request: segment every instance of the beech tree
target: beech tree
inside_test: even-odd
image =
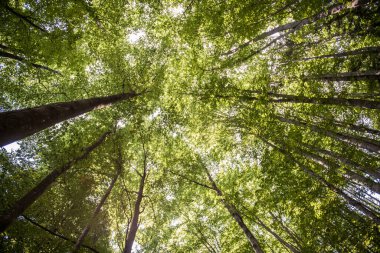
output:
[[[196,1],[191,0],[173,1],[35,1],[2,1],[0,5],[0,206],[0,252],[295,252],[380,252],[380,120],[379,1],[266,0]]]

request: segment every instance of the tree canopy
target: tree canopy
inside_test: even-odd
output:
[[[246,0],[110,1],[88,0],[47,1],[5,0],[0,3],[0,143],[0,206],[1,252],[169,252],[380,252],[380,2],[376,0]]]

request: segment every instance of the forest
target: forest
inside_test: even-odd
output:
[[[0,0],[0,252],[26,252],[164,253],[327,252],[380,252],[380,1],[375,0],[94,0]]]

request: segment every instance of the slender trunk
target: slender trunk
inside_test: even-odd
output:
[[[339,73],[320,75],[321,76],[306,77],[305,80],[316,79],[316,80],[335,81],[341,81],[370,80],[379,80],[380,78],[380,71],[378,70],[371,70],[373,71],[361,72],[351,72]]]
[[[143,173],[141,176],[140,184],[139,185],[139,189],[136,200],[134,210],[133,217],[127,233],[126,232],[125,246],[123,252],[124,253],[131,253],[133,244],[136,236],[139,224],[138,224],[140,212],[140,207],[143,197],[143,193],[145,184],[145,180],[147,175],[147,173],[146,154],[144,154],[144,168]]]
[[[303,58],[299,60],[295,60],[298,61],[305,61],[317,59],[336,58],[344,57],[349,56],[364,54],[379,54],[380,52],[380,47],[366,47],[355,50],[338,53],[333,54],[329,54],[318,56]]]
[[[316,173],[297,161],[293,156],[284,149],[273,144],[261,137],[258,137],[262,140],[267,144],[275,149],[276,149],[291,161],[293,162],[306,173],[306,174],[315,179],[320,183],[325,186],[330,190],[334,192],[339,196],[346,200],[349,204],[357,209],[363,213],[368,217],[374,222],[377,224],[380,224],[380,217],[378,217],[376,213],[361,203],[352,198],[348,195],[342,190],[336,187],[332,184],[327,181],[322,177],[318,174]]]
[[[376,192],[380,194],[380,184],[373,181],[357,173],[346,168],[343,168],[344,172],[344,175],[349,178],[357,181],[361,183],[369,189],[374,192]],[[319,164],[325,168],[329,170],[331,169],[331,166],[329,161],[322,157],[316,154],[310,153],[304,150],[298,149],[297,148],[297,152],[301,155]],[[337,168],[336,164],[334,164],[334,167]]]
[[[240,45],[235,48],[230,50],[227,52],[221,55],[228,56],[235,53],[240,50],[258,41],[268,37],[277,33],[289,30],[292,30],[292,32],[296,31],[302,28],[303,26],[311,24],[316,22],[330,15],[338,13],[345,9],[357,8],[361,5],[357,5],[349,7],[348,7],[344,5],[340,5],[332,7],[326,11],[323,11],[313,16],[309,17],[303,19],[298,21],[294,21],[283,25],[278,26],[266,32],[262,33],[254,38]]]
[[[9,11],[11,13],[27,23],[33,27],[45,33],[49,32],[45,29],[37,25],[30,20],[29,17],[26,16],[18,12],[9,6],[5,3],[3,5],[5,9]]]
[[[226,199],[222,198],[222,200],[221,200],[223,204],[230,214],[238,224],[243,231],[249,242],[253,250],[257,253],[262,253],[264,252],[261,248],[258,241],[254,236],[247,226],[244,222],[242,217],[234,205],[228,202]],[[207,174],[209,180],[213,188],[217,194],[218,196],[223,197],[223,193],[222,192],[217,186],[215,182],[206,167],[204,167],[205,170]]]
[[[275,232],[267,226],[257,217],[255,217],[255,219],[259,225],[263,227],[266,231],[273,235],[277,240],[292,252],[295,253],[300,253],[300,250],[296,249],[294,246],[287,242],[283,239]]]
[[[108,188],[105,193],[102,197],[95,210],[87,225],[83,230],[81,234],[77,240],[75,244],[73,252],[78,252],[84,240],[91,228],[96,218],[107,199],[111,192],[122,170],[122,163],[121,152],[119,152],[119,156],[116,164],[117,170],[116,174],[112,180]]]
[[[276,116],[277,119],[283,122],[284,122],[298,126],[309,128],[311,130],[315,132],[323,134],[332,138],[333,139],[355,145],[374,153],[380,153],[380,145],[377,141],[373,140],[369,140],[365,138],[360,137],[356,137],[349,135],[335,132],[325,129],[319,127],[315,125],[310,124],[296,120],[292,119],[285,118],[280,116]]]
[[[284,223],[271,212],[269,210],[269,213],[273,219],[279,223],[281,227],[293,241],[297,244],[299,248],[302,248],[301,243],[301,238],[293,231],[283,224]]]
[[[0,112],[0,146],[2,146],[21,139],[31,135],[49,127],[55,124],[88,112],[100,106],[104,106],[132,98],[138,95],[134,92],[130,92],[130,93],[114,95],[105,97],[99,97],[68,102],[54,103],[37,107],[18,110],[5,112]]]
[[[375,179],[380,179],[380,174],[376,169],[370,168],[366,168],[359,164],[335,152],[319,148],[304,143],[300,144],[310,149],[325,155],[330,156],[330,157],[335,159],[341,163],[345,164],[365,174],[367,174],[371,176]]]
[[[41,69],[47,70],[55,74],[62,75],[61,72],[58,71],[50,68],[49,67],[34,63],[33,63],[29,61],[25,58],[8,52],[2,51],[0,51],[0,57],[8,58],[11,59],[19,61],[24,63],[29,64],[36,68]]]
[[[33,225],[45,231],[54,236],[62,239],[71,243],[75,244],[75,240],[69,238],[59,233],[45,227],[38,223],[32,219],[24,215],[21,216],[25,218],[25,219]],[[82,244],[81,247],[86,248],[92,251],[93,252],[98,253],[100,252],[90,246],[86,245],[87,244]]]
[[[102,135],[91,145],[87,147],[81,155],[68,162],[61,167],[53,171],[48,175],[36,186],[15,203],[14,203],[12,207],[5,212],[4,214],[0,215],[0,232],[4,232],[7,227],[11,225],[14,220],[19,216],[31,205],[54,183],[56,179],[70,168],[76,163],[87,158],[90,153],[101,144],[103,143],[106,138],[111,132],[107,131]]]

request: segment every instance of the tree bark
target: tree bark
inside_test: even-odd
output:
[[[374,53],[380,54],[380,47],[366,47],[355,50],[338,53],[333,54],[329,54],[318,56],[303,58],[299,60],[295,60],[298,61],[307,61],[317,59],[336,58],[344,57],[349,56],[364,54],[376,54]]]
[[[305,80],[316,79],[314,80],[334,81],[349,81],[370,80],[380,80],[380,71],[378,70],[372,70],[374,71],[360,72],[348,72],[342,73],[328,74],[310,77],[306,77]]]
[[[17,61],[32,65],[32,66],[36,68],[41,69],[47,70],[55,74],[62,75],[61,72],[58,71],[50,68],[49,67],[34,63],[33,63],[29,61],[25,58],[8,52],[2,51],[0,49],[0,57],[8,58],[10,59],[17,60]]]
[[[73,252],[78,252],[84,240],[91,228],[96,218],[107,199],[111,192],[122,170],[122,160],[120,148],[119,147],[118,161],[117,159],[116,165],[116,169],[117,171],[108,188],[98,204],[87,225],[83,230],[81,234],[78,238],[76,242],[74,247]]]
[[[30,25],[35,28],[45,33],[49,32],[45,29],[37,25],[30,20],[29,17],[26,16],[18,12],[9,6],[5,3],[3,3],[4,8],[14,15],[16,16]]]
[[[26,220],[35,226],[38,227],[52,235],[69,242],[75,244],[75,240],[73,240],[59,233],[45,227],[38,223],[32,219],[24,215],[22,215]],[[81,247],[86,248],[92,251],[92,252],[99,253],[99,251],[98,251],[92,247],[84,244],[82,244]]]
[[[223,197],[223,193],[222,192],[218,187],[206,167],[204,167],[205,170],[207,174],[209,180],[214,190],[217,194],[218,196],[222,197],[222,200],[221,200],[223,204],[230,214],[238,224],[239,226],[243,231],[249,242],[252,249],[257,253],[262,253],[264,252],[261,248],[258,241],[254,236],[245,223],[242,217],[234,205],[230,203]]]
[[[3,213],[5,214],[0,215],[0,233],[6,230],[18,216],[19,216],[31,205],[54,183],[56,179],[70,168],[76,163],[87,158],[90,153],[101,144],[103,143],[106,138],[111,132],[107,131],[102,135],[91,145],[87,147],[81,155],[68,162],[61,167],[53,171],[43,179],[40,183],[27,193],[20,199],[14,203],[12,207]]]
[[[104,97],[99,97],[68,102],[54,103],[37,107],[18,110],[5,112],[0,113],[0,147],[31,135],[49,127],[55,124],[88,112],[100,106],[104,106],[132,98],[139,95],[134,92],[126,93]]]
[[[131,253],[133,244],[136,236],[139,224],[138,224],[140,212],[140,208],[142,200],[144,196],[143,193],[144,191],[145,181],[147,174],[147,168],[146,157],[145,148],[144,151],[144,167],[143,172],[141,176],[137,197],[134,208],[133,217],[130,225],[127,231],[126,235],[125,244],[124,248],[123,253]]]
[[[374,153],[380,153],[380,145],[377,141],[371,140],[366,139],[361,137],[356,137],[349,135],[335,132],[325,129],[319,127],[314,125],[299,121],[298,120],[285,118],[281,116],[275,116],[278,120],[291,124],[298,126],[309,128],[311,130],[315,132],[323,134],[332,138],[333,139],[355,145]]]
[[[320,183],[325,186],[330,190],[334,192],[339,196],[346,200],[349,204],[357,209],[363,213],[368,217],[374,222],[377,224],[380,224],[380,217],[378,217],[376,213],[361,203],[347,195],[345,192],[327,181],[322,177],[318,174],[308,168],[301,163],[300,163],[288,152],[283,148],[275,145],[271,143],[262,137],[259,137],[261,140],[281,153],[291,161],[293,162],[306,173],[306,174],[315,179]]]

